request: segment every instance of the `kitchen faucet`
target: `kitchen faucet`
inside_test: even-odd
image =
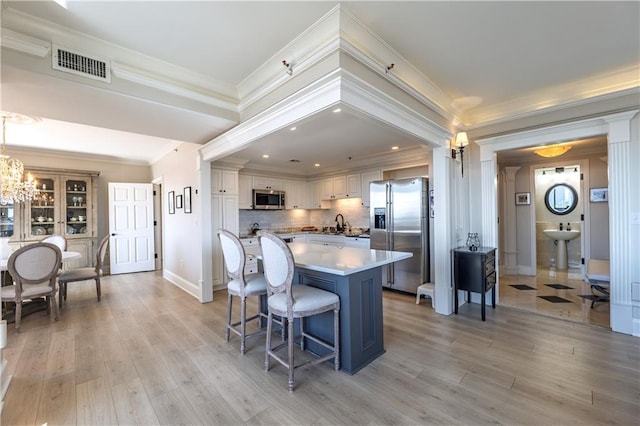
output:
[[[343,215],[339,213],[340,214],[337,214],[335,219],[336,223],[336,230],[337,232],[341,232],[345,230],[345,224]],[[338,221],[338,219],[340,216],[341,221]]]

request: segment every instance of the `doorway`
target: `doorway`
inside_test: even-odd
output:
[[[608,215],[594,214],[594,208],[589,201],[589,186],[607,186],[607,146],[606,136],[575,141],[570,155],[548,159],[534,156],[530,148],[497,153],[500,178],[498,188],[501,202],[499,206],[499,246],[502,254],[500,271],[499,300],[500,305],[561,319],[604,327],[610,327],[610,308],[608,303],[592,303],[593,295],[590,285],[585,279],[584,265],[594,254],[609,259],[609,238],[600,234],[593,240],[593,234],[609,228]]]

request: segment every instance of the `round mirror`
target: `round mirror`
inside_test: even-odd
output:
[[[578,201],[578,196],[576,191],[572,186],[562,183],[553,186],[548,189],[545,195],[545,203],[547,208],[553,213],[559,215],[565,215],[570,213],[576,208]]]

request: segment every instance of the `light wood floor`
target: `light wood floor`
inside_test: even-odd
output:
[[[558,271],[542,268],[538,268],[536,276],[506,275],[500,277],[499,301],[500,305],[520,309],[539,314],[576,322],[610,328],[610,308],[609,303],[597,302],[592,309],[590,300],[580,295],[592,295],[590,284],[580,279],[579,272],[571,273],[564,271]],[[558,296],[570,302],[554,303],[543,299],[538,296]],[[524,284],[534,288],[534,290],[518,290],[510,285]],[[566,289],[555,289],[545,284],[561,284],[572,288]]]
[[[297,372],[295,393],[287,392],[285,369],[274,365],[269,373],[263,372],[264,336],[249,341],[247,355],[241,357],[237,337],[225,344],[223,329],[226,293],[216,293],[214,302],[204,305],[162,279],[158,272],[107,277],[104,281],[102,303],[97,303],[91,282],[69,285],[68,300],[57,323],[41,312],[24,318],[19,336],[10,328],[5,356],[13,379],[5,399],[2,420],[3,425],[186,424],[287,424],[340,425],[425,424],[636,424],[640,415],[640,346],[638,338],[617,334],[606,329],[546,318],[506,308],[488,309],[486,322],[481,322],[478,305],[461,307],[460,314],[447,317],[435,314],[427,300],[416,306],[414,297],[384,292],[385,345],[387,352],[353,377],[333,370],[328,363]]]

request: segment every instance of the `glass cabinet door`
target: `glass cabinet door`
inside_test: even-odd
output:
[[[6,205],[0,205],[0,237],[12,237],[14,234],[14,204],[8,204]]]
[[[88,199],[90,187],[90,180],[81,178],[65,178],[64,182],[65,200],[65,210],[64,214],[65,228],[65,235],[85,235],[89,233],[88,226],[88,210],[87,203],[91,201]]]
[[[55,196],[55,181],[53,178],[41,177],[37,178],[38,193],[29,205],[28,219],[31,226],[27,228],[29,237],[42,237],[56,233],[56,204],[58,201]]]

